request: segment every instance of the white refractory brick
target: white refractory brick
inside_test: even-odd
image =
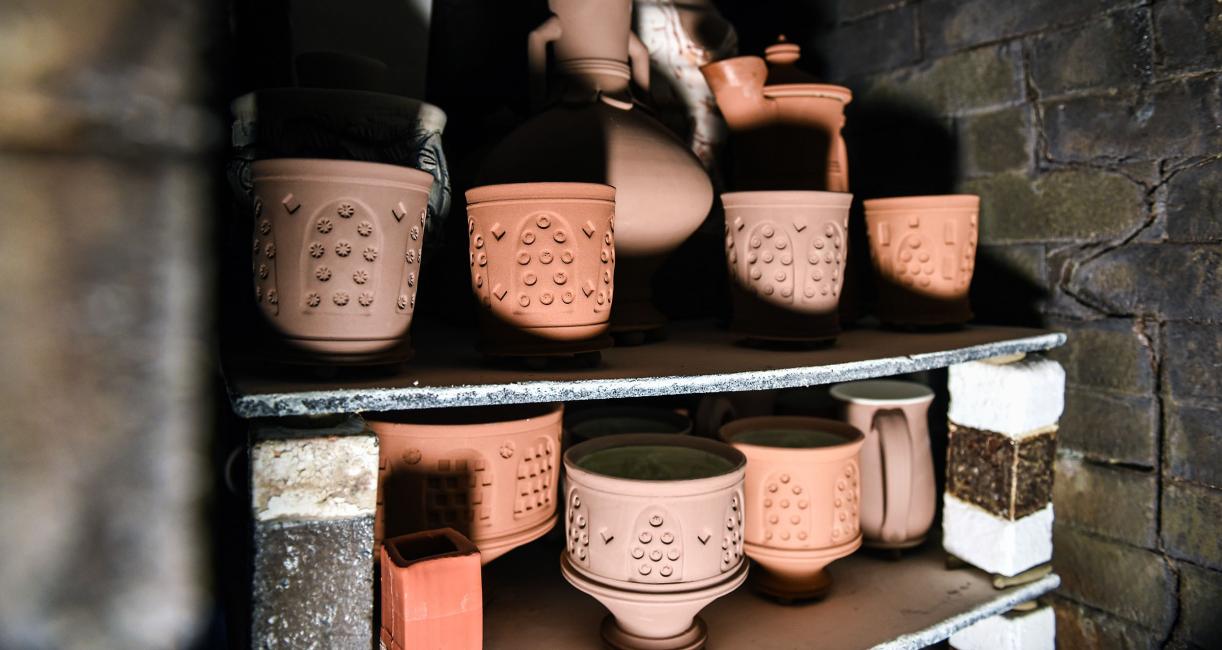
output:
[[[259,427],[255,434],[251,456],[252,506],[256,521],[287,520],[303,521],[348,518],[374,515],[376,503],[379,452],[376,435],[366,429],[360,419],[346,418],[316,425],[288,426],[283,423]]]
[[[1058,362],[1029,357],[1021,361],[1004,364],[992,364],[984,362],[969,362],[950,366],[948,386],[950,395],[948,416],[951,421],[961,425],[1017,437],[1055,425],[1061,416],[1064,406],[1065,372]]]
[[[1011,576],[1052,560],[1052,541],[1053,507],[1050,502],[1045,508],[1014,521],[995,516],[976,506],[944,493],[943,528],[943,546],[945,551],[989,573]]]
[[[1033,611],[1025,612],[1011,612],[986,618],[952,635],[949,641],[951,646],[957,650],[1055,650],[1055,614],[1051,606],[1045,606]]]

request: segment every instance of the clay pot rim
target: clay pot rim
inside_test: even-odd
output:
[[[935,396],[934,391],[926,385],[915,382],[884,379],[880,380],[868,380],[849,382],[834,385],[830,390],[831,396],[839,401],[870,406],[901,406],[932,402]],[[871,397],[864,393],[854,394],[855,389],[865,389],[874,388],[884,391],[891,389],[898,391],[907,391],[914,394],[908,396],[884,397]]]
[[[759,190],[721,193],[721,200],[725,208],[773,207],[827,207],[841,209],[847,209],[851,207],[854,194],[846,192],[812,191],[804,190]]]
[[[763,90],[764,96],[771,99],[797,97],[822,98],[834,100],[846,105],[852,101],[852,91],[846,87],[830,84],[792,83],[790,84],[780,84],[764,85]]]
[[[677,435],[691,432],[694,423],[690,417],[664,407],[650,406],[601,406],[569,411],[564,420],[565,430],[575,434],[574,428],[588,422],[596,420],[629,417],[652,420],[676,427],[676,431],[643,431],[630,433],[655,433],[665,435]],[[626,433],[596,435],[591,437],[603,437],[607,435],[629,435]]]
[[[400,436],[416,438],[448,438],[503,436],[537,429],[541,427],[560,424],[563,416],[563,402],[487,407],[476,407],[427,409],[371,413],[365,416],[366,423],[377,435]],[[527,415],[505,418],[504,414],[515,415],[521,413]],[[485,413],[489,416],[495,415],[503,417],[485,417]],[[463,421],[460,417],[470,418]]]
[[[353,104],[364,103],[385,104],[378,107],[389,111],[408,112],[415,111],[416,117],[425,127],[443,132],[447,122],[447,114],[440,107],[419,99],[385,92],[326,88],[292,87],[274,87],[249,92],[238,96],[231,100],[229,107],[232,115],[240,123],[257,123],[259,99],[264,98],[270,100],[287,115],[308,114],[316,106],[312,100],[332,103],[331,108],[349,109],[354,115],[367,113],[367,106],[362,110],[353,109]]]
[[[733,569],[708,578],[687,582],[683,581],[670,583],[644,583],[608,578],[588,571],[572,563],[566,552],[561,551],[562,574],[567,581],[581,580],[591,595],[597,594],[612,597],[620,601],[662,605],[699,601],[710,593],[724,589],[728,583],[741,582],[745,580],[750,565],[744,556]]]
[[[421,562],[469,556],[473,554],[478,555],[480,550],[471,540],[453,528],[446,527],[435,529],[402,535],[383,540],[382,544],[386,551],[388,557],[396,567],[406,568]],[[399,545],[432,538],[441,538],[453,544],[454,549],[449,551],[416,557],[406,557],[400,552]]]
[[[856,454],[865,441],[865,435],[858,429],[842,421],[808,416],[781,416],[769,415],[743,418],[731,421],[719,428],[718,433],[722,440],[740,450],[750,458],[791,461],[823,462],[848,458]],[[778,428],[811,429],[833,434],[845,439],[841,444],[809,448],[777,447],[737,442],[732,439],[742,433],[761,428]]]
[[[270,158],[253,161],[251,166],[252,178],[256,180],[283,180],[308,181],[360,185],[384,185],[429,193],[434,180],[432,174],[418,169],[390,164],[359,161],[312,158]]]
[[[607,184],[576,182],[526,182],[524,183],[505,183],[479,186],[466,191],[465,196],[469,206],[482,205],[505,201],[588,200],[607,202],[613,202],[615,197],[615,188]]]
[[[918,211],[979,210],[980,195],[968,194],[947,194],[943,195],[908,196],[867,199],[862,202],[867,212],[877,213],[895,211],[909,212]]]
[[[592,489],[616,496],[645,497],[659,497],[658,489],[665,485],[665,496],[671,498],[695,496],[721,491],[739,484],[744,480],[747,458],[741,451],[723,442],[692,436],[679,436],[672,434],[622,434],[594,438],[574,445],[563,454],[563,464],[569,479]],[[693,448],[716,454],[732,462],[734,467],[721,474],[705,478],[668,480],[646,479],[629,479],[592,472],[577,465],[578,458],[603,449],[634,446],[665,446]]]

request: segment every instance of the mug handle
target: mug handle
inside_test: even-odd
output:
[[[528,35],[528,64],[530,76],[529,84],[530,100],[532,109],[538,109],[545,102],[547,91],[547,46],[561,37],[562,33],[562,26],[558,16],[553,15]]]
[[[883,479],[885,492],[884,515],[881,535],[883,542],[896,543],[904,541],[907,534],[907,523],[911,494],[913,451],[909,424],[902,410],[898,409],[878,410],[873,417],[872,428],[878,432],[884,475]]]

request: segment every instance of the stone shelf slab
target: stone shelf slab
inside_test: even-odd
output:
[[[825,600],[785,607],[755,595],[747,585],[707,606],[701,614],[709,628],[709,648],[750,648],[761,650],[804,648],[871,648],[893,650],[916,650],[939,642],[972,624],[1057,588],[1061,579],[1053,573],[1029,584],[1002,590],[993,589],[989,575],[971,568],[946,570],[944,553],[936,543],[927,543],[923,549],[907,553],[898,562],[861,551],[831,565],[832,590]],[[559,571],[560,544],[546,538],[509,553],[485,567],[485,647],[510,649],[559,648],[600,648],[599,625],[606,611],[597,601],[566,584]]]
[[[1050,349],[1064,343],[1065,334],[1030,328],[975,326],[953,331],[919,333],[857,328],[843,333],[834,346],[824,349],[778,349],[747,346],[740,337],[707,322],[673,323],[666,340],[652,344],[603,350],[601,363],[593,368],[535,370],[486,364],[474,347],[475,331],[429,331],[412,332],[417,357],[393,370],[373,374],[347,370],[324,377],[305,369],[275,373],[253,360],[230,360],[225,369],[234,412],[245,418],[599,399],[792,388],[893,375],[1016,353]]]

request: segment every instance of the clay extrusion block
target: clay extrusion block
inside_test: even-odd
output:
[[[1055,615],[1052,606],[1045,606],[1033,611],[1023,612],[1013,611],[981,620],[951,636],[949,640],[950,645],[957,650],[1053,650],[1055,646]]]
[[[1060,364],[1050,360],[1031,357],[1014,363],[997,364],[985,362],[969,362],[950,366],[948,384],[950,399],[948,419],[959,425],[1016,437],[1055,425],[1061,416],[1064,406],[1065,373]]]
[[[1019,438],[1014,438],[998,433],[952,424],[949,435],[946,491],[951,495],[980,507],[991,514],[1009,520],[1016,520],[1043,509],[1051,500],[1056,444],[1056,430],[1052,428]]]
[[[1051,503],[1036,512],[1016,520],[1011,520],[995,516],[977,506],[944,493],[943,524],[943,547],[949,553],[985,571],[1006,576],[1013,576],[1030,568],[1050,561],[1052,556],[1052,539],[1053,507]]]

